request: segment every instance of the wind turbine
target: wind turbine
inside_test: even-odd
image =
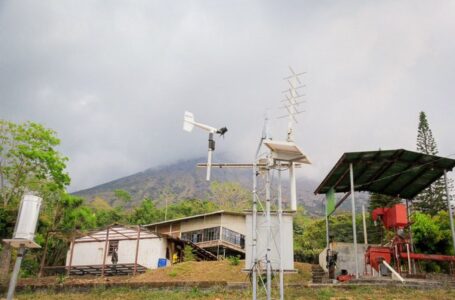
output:
[[[208,145],[208,150],[207,171],[206,180],[208,181],[210,180],[212,160],[212,153],[215,149],[215,142],[212,136],[216,133],[224,137],[224,135],[228,130],[225,126],[218,129],[208,125],[196,122],[194,119],[193,113],[185,111],[184,115],[183,130],[190,132],[192,131],[194,127],[197,127],[204,130],[209,132]]]

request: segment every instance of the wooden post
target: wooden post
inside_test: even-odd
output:
[[[137,225],[137,231],[138,229],[137,238],[136,248],[135,259],[133,275],[136,275],[137,271],[138,252],[139,250],[140,234],[141,232],[140,225]]]
[[[103,261],[101,273],[102,278],[104,276],[105,268],[106,258],[108,251],[109,234],[110,226],[107,229],[106,234],[105,249],[104,247]]]
[[[72,264],[73,256],[75,244],[75,233],[73,233],[72,238],[70,245],[71,249],[70,250],[70,258],[69,265],[67,271],[67,276],[71,276],[70,275]]]

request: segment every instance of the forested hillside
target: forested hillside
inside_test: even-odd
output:
[[[170,203],[175,203],[185,199],[214,199],[213,184],[220,183],[238,185],[243,188],[242,193],[252,190],[252,173],[250,169],[241,169],[213,168],[211,182],[205,181],[205,169],[195,167],[199,163],[204,162],[204,157],[177,162],[174,164],[153,168],[97,186],[76,192],[74,194],[85,198],[89,201],[93,201],[97,197],[105,199],[109,204],[115,205],[122,201],[115,196],[115,191],[120,189],[128,192],[132,198],[129,207],[137,205],[145,198],[152,199],[158,207],[164,206],[166,199]],[[319,182],[313,179],[308,179],[303,176],[298,179],[297,186],[298,203],[304,207],[306,212],[311,215],[323,215],[323,196],[316,196],[312,193]],[[359,195],[356,206],[360,209],[361,205],[367,201],[368,195]],[[283,198],[287,201],[288,184],[284,180],[283,187]],[[350,210],[349,200],[340,210]],[[218,161],[231,162],[230,158],[222,157]],[[303,168],[297,173],[305,174]],[[235,191],[230,191],[234,197]]]

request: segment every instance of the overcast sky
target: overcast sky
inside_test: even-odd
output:
[[[224,140],[217,140],[217,153],[223,152],[239,161],[251,162],[261,130],[265,111],[270,108],[272,133],[275,139],[284,139],[286,120],[275,118],[284,113],[278,109],[289,65],[298,71],[305,71],[305,113],[298,116],[297,141],[312,159],[313,165],[299,171],[301,175],[320,181],[344,151],[402,148],[415,149],[418,115],[421,110],[426,112],[441,155],[455,154],[455,1],[152,1],[0,1],[0,118],[16,121],[33,120],[56,130],[62,141],[60,151],[69,158],[68,170],[72,178],[71,191],[89,187],[152,167],[206,154],[206,133],[199,131],[188,133],[181,130],[184,110],[192,111],[198,120],[216,127],[227,126],[229,130]]]

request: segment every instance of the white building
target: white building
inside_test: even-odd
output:
[[[113,225],[101,230],[90,233],[82,237],[73,240],[67,253],[66,268],[69,269],[71,274],[91,274],[96,275],[133,274],[158,267],[158,263],[161,258],[161,264],[167,259],[166,264],[169,264],[169,245],[174,242],[167,238],[147,230],[138,226],[131,226]],[[118,260],[115,267],[112,261],[113,251],[117,252]]]
[[[245,213],[231,212],[221,210],[213,212],[165,221],[144,225],[149,230],[158,234],[190,242],[196,246],[205,250],[217,256],[237,256],[244,257],[245,253],[245,235],[246,231],[245,220]],[[175,252],[170,246],[171,254]]]

